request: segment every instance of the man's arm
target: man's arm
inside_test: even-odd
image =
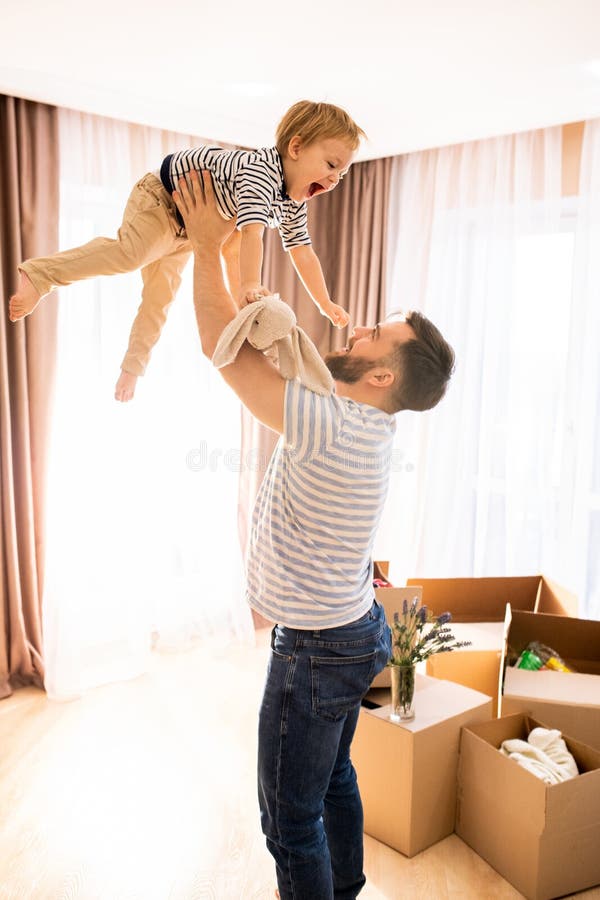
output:
[[[194,303],[199,333],[203,351],[208,358],[212,357],[222,331],[239,311],[225,286],[221,262],[221,247],[232,231],[233,220],[224,220],[217,211],[210,174],[203,171],[201,185],[196,172],[190,173],[191,191],[182,178],[179,190],[174,193],[174,200],[185,222],[186,230],[194,251]],[[260,352],[245,342],[233,363],[220,370],[222,376],[253,415],[263,423],[279,433],[283,433],[285,382],[276,367]]]
[[[240,269],[240,255],[241,233],[235,228],[230,236],[226,239],[221,251],[225,266],[228,290],[232,297],[237,298],[241,292]]]

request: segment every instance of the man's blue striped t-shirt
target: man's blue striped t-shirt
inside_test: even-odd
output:
[[[329,628],[352,622],[369,610],[374,598],[371,561],[374,539],[387,495],[395,417],[377,408],[342,397],[317,395],[295,380],[286,385],[284,431],[271,458],[254,509],[247,570],[249,604],[262,615],[282,625],[303,629]]]

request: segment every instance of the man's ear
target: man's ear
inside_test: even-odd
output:
[[[395,379],[394,372],[388,369],[378,367],[375,368],[368,374],[367,383],[377,388],[389,388],[393,383]]]
[[[298,158],[300,148],[302,144],[301,136],[295,134],[289,141],[287,150],[290,157],[295,160]]]

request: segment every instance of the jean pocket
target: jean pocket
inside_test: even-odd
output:
[[[271,650],[274,657],[281,660],[290,661],[292,657],[291,648],[288,640],[287,643],[280,627],[281,626],[275,625],[271,632]]]
[[[313,713],[321,718],[331,721],[339,720],[360,703],[367,691],[374,676],[377,653],[374,651],[367,654],[351,657],[310,657],[311,674],[312,704]]]

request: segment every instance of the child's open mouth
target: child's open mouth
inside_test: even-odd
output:
[[[308,194],[309,198],[314,197],[317,193],[325,191],[325,189],[320,183],[316,182],[312,182],[308,190]]]

